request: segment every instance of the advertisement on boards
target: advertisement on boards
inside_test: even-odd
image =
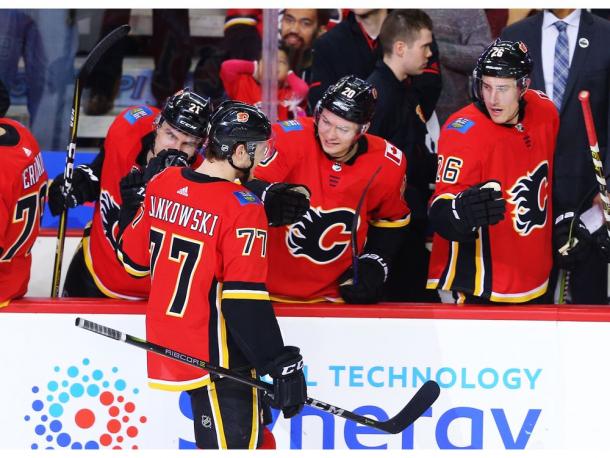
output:
[[[436,380],[442,388],[440,398],[421,418],[400,434],[389,435],[306,406],[302,414],[287,421],[274,411],[274,422],[270,425],[280,449],[391,449],[395,450],[482,449],[486,450],[604,448],[604,414],[610,401],[596,398],[597,384],[601,388],[608,371],[601,364],[592,366],[583,355],[583,348],[608,342],[609,323],[582,323],[533,321],[279,317],[285,343],[300,346],[306,366],[309,396],[358,413],[384,420],[396,414],[427,379]],[[173,449],[194,447],[192,415],[187,394],[149,389],[146,380],[145,351],[74,327],[75,314],[0,314],[0,339],[3,380],[0,395],[0,449]],[[80,315],[85,318],[141,338],[145,336],[143,315]],[[593,381],[583,393],[583,376]]]

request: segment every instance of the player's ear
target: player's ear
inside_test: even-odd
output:
[[[235,147],[233,155],[234,159],[234,162],[238,162],[240,163],[245,161],[247,154],[246,145],[242,143],[238,143]]]

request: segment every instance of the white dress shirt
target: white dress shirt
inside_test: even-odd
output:
[[[571,64],[577,42],[581,10],[577,9],[563,19],[558,19],[553,13],[548,10],[544,11],[542,27],[541,52],[542,54],[542,64],[545,86],[545,91],[548,97],[553,99],[553,80],[554,66],[555,46],[559,33],[554,23],[560,20],[568,24],[566,31],[568,36],[569,48],[569,64]]]

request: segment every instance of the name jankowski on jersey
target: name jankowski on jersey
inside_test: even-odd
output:
[[[167,199],[150,196],[151,206],[149,213],[150,217],[171,223],[176,223],[181,226],[196,231],[203,233],[205,235],[213,236],[219,217],[210,213]]]

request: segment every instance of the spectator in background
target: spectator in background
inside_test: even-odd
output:
[[[162,112],[153,107],[145,106],[129,107],[119,114],[111,125],[100,152],[90,165],[81,165],[74,169],[72,187],[69,195],[65,196],[63,191],[64,177],[63,172],[54,179],[49,189],[49,207],[53,216],[61,213],[65,207],[73,207],[88,202],[96,202],[92,222],[85,228],[83,240],[68,269],[62,296],[75,297],[105,297],[129,299],[147,298],[150,286],[149,279],[134,278],[127,274],[115,254],[121,208],[125,205],[124,196],[129,195],[135,199],[144,197],[137,193],[141,187],[141,183],[133,183],[135,193],[129,193],[130,189],[122,185],[121,179],[134,169],[147,168],[146,173],[151,176],[166,166],[176,163],[197,165],[202,160],[198,153],[206,136],[210,108],[208,100],[186,89],[169,98]],[[129,202],[136,210],[139,202]]]
[[[309,84],[311,81],[311,68],[313,61],[312,46],[315,39],[326,31],[326,27],[328,23],[331,10],[319,9],[293,9],[287,8],[282,11],[280,26],[280,33],[282,41],[288,47],[290,66],[294,71],[298,75]]]
[[[18,122],[5,118],[0,118],[0,155],[2,162],[0,169],[0,308],[6,306],[11,299],[22,297],[26,292],[30,276],[31,260],[31,250],[38,235],[45,201],[47,185],[47,176],[37,142],[30,132]]]
[[[154,63],[154,69],[151,81],[151,91],[156,100],[156,107],[162,107],[169,96],[175,93],[184,86],[191,62],[192,47],[190,37],[189,13],[187,9],[152,9],[153,31],[150,40],[150,48]],[[101,115],[109,112],[113,108],[114,100],[119,90],[122,71],[122,64],[127,48],[127,43],[123,41],[107,51],[96,66],[87,83],[90,88],[89,98],[85,101],[84,110],[88,115]],[[117,10],[110,9],[105,11],[100,36],[103,37],[118,26],[129,23],[131,10],[127,9]]]
[[[505,39],[519,39],[525,42],[534,56],[540,56],[532,74],[532,88],[546,92],[556,105],[560,115],[560,124],[555,157],[553,200],[553,207],[556,217],[572,212],[578,214],[598,203],[589,192],[597,186],[578,94],[582,90],[590,91],[591,107],[595,123],[604,172],[607,176],[610,172],[610,155],[607,148],[610,141],[609,117],[610,104],[610,22],[583,10],[565,9],[546,10],[506,28],[502,34]],[[595,253],[576,263],[571,270],[569,290],[573,303],[588,304],[608,304],[607,285],[608,267],[607,260],[599,253]]]
[[[350,73],[365,80],[371,74],[377,61],[383,57],[378,44],[378,37],[382,24],[388,13],[386,9],[354,9],[341,22],[314,42],[314,57],[312,69],[312,80],[309,93],[309,106],[314,107],[324,91],[342,77]],[[428,120],[435,108],[441,89],[441,80],[438,61],[438,49],[434,41],[432,48],[433,54],[426,69],[423,74],[413,78],[411,82],[412,89],[418,93],[425,119]]]
[[[451,114],[470,102],[470,79],[472,70],[479,56],[486,47],[492,41],[489,26],[484,11],[477,9],[427,9],[426,11],[434,25],[434,33],[438,44],[442,79],[442,90],[436,108],[436,113],[441,126]]]
[[[263,13],[262,9],[228,9],[225,17],[223,45],[227,58],[231,59],[250,60],[255,60],[259,58],[262,52],[262,43]]]
[[[19,58],[23,56],[25,64],[26,84],[30,129],[42,149],[65,150],[69,135],[69,123],[74,81],[74,63],[78,40],[74,10],[58,9],[32,9],[1,11],[0,16],[0,78],[5,84],[9,93],[17,75]]]
[[[263,60],[252,61],[232,59],[224,61],[221,65],[220,74],[228,98],[260,107],[262,96],[261,82],[263,69]],[[288,57],[288,49],[284,46],[280,46],[277,55],[278,63],[277,67],[278,89],[278,120],[282,121],[295,118],[299,115],[305,115],[304,110],[298,106],[306,98],[308,89],[307,83],[297,76],[289,66]]]
[[[552,262],[551,245],[552,220],[551,201],[553,155],[559,121],[556,109],[547,97],[528,88],[533,63],[524,42],[497,41],[488,47],[478,60],[473,77],[473,93],[475,101],[450,116],[442,129],[439,144],[439,163],[436,189],[429,208],[430,220],[436,232],[433,241],[428,287],[437,290],[445,303],[516,303],[543,302],[548,285]]]
[[[23,57],[25,69],[25,92],[27,96],[27,102],[30,124],[35,120],[43,93],[45,84],[45,72],[40,70],[47,68],[47,59],[38,24],[29,10],[6,9],[0,13],[0,80],[6,88],[8,98],[12,86],[16,83],[19,59]]]
[[[426,127],[418,96],[406,83],[408,79],[423,73],[432,54],[432,22],[427,14],[420,10],[393,10],[384,21],[379,37],[383,52],[383,59],[377,62],[375,69],[368,80],[377,89],[378,95],[377,107],[368,132],[386,139],[402,151],[407,156],[407,187],[405,196],[411,211],[411,223],[404,242],[392,262],[393,267],[385,286],[384,300],[421,302],[438,300],[434,293],[426,290],[426,273],[430,254],[425,246],[427,231],[427,202],[430,196],[430,184],[434,182],[436,167],[436,156],[431,154],[425,145]]]

